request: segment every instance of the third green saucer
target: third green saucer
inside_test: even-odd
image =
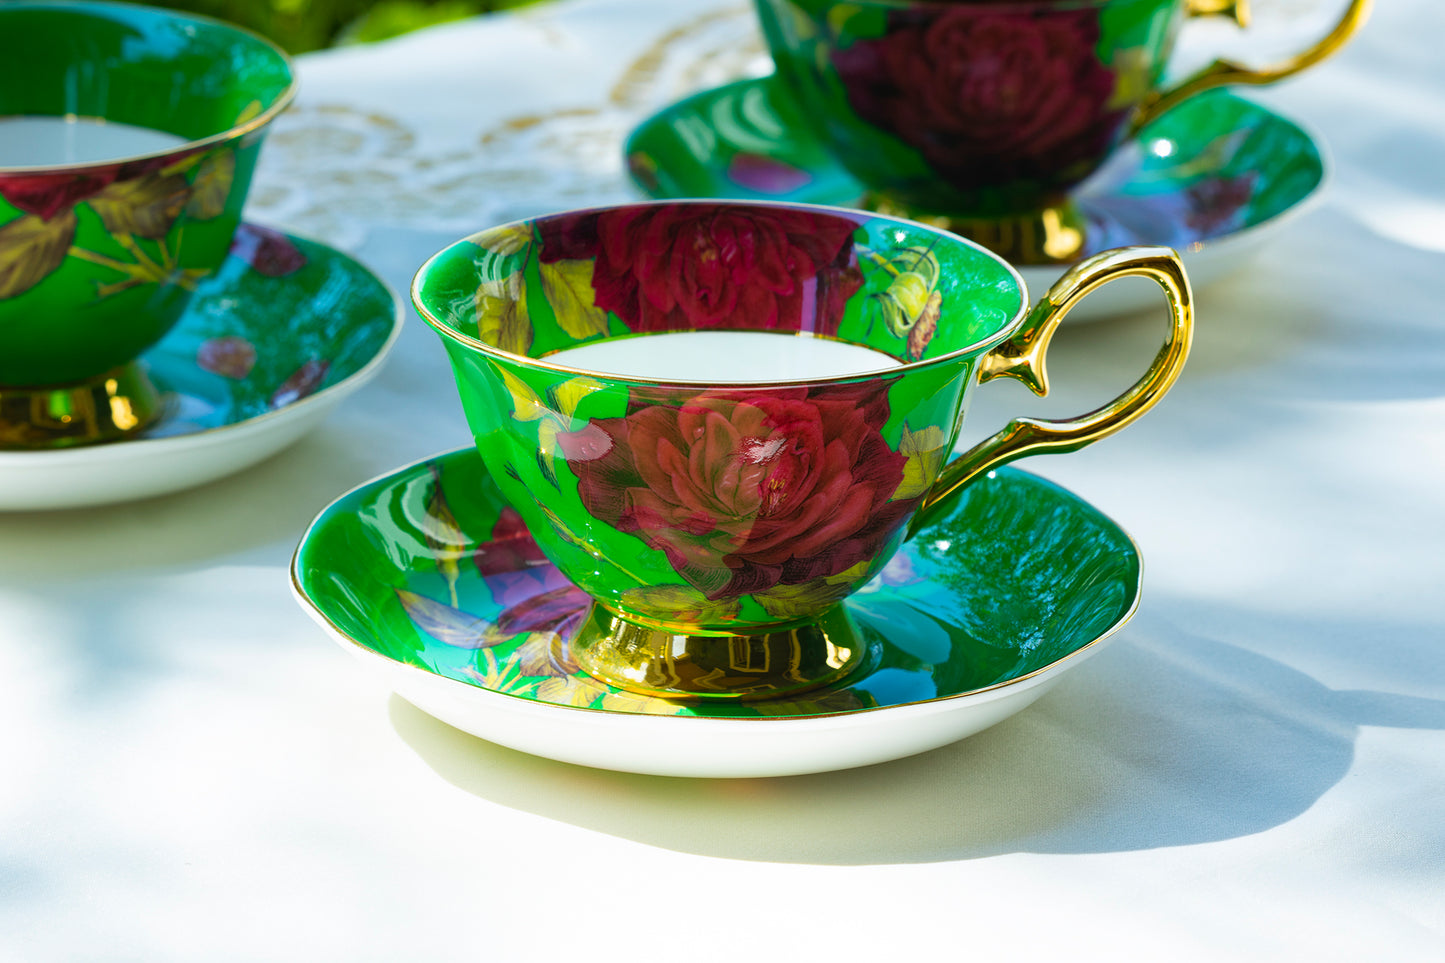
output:
[[[1087,223],[1084,257],[1112,247],[1161,244],[1180,251],[1196,289],[1245,265],[1289,215],[1302,211],[1324,182],[1327,164],[1316,138],[1296,123],[1260,105],[1223,90],[1194,97],[1143,129],[1074,194]],[[855,207],[865,190],[820,144],[781,83],[772,77],[740,81],[691,96],[646,119],[631,135],[624,150],[633,180],[648,196],[661,199],[696,197],[786,201]],[[1083,304],[1070,320],[1145,309],[1157,303],[1157,293],[1146,285],[1116,284]],[[1063,272],[1060,266],[1018,265],[1031,292],[1041,293]]]

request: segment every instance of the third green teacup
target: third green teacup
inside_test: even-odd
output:
[[[1107,252],[1072,268],[1032,309],[1017,271],[977,244],[914,222],[856,211],[796,205],[700,201],[634,205],[562,214],[493,228],[450,246],[424,264],[413,283],[414,304],[444,340],[481,458],[548,558],[595,603],[571,650],[585,671],[614,685],[665,697],[760,698],[826,683],[857,665],[867,647],[840,601],[877,575],[902,542],[954,492],[984,471],[1027,454],[1073,451],[1123,427],[1151,407],[1177,378],[1189,348],[1192,319],[1188,283],[1175,253],[1154,247]],[[1170,322],[1163,346],[1140,380],[1111,403],[1073,420],[1017,419],[963,455],[950,458],[974,384],[1007,375],[1046,393],[1045,353],[1058,322],[1091,290],[1128,274],[1153,278],[1165,291]]]
[[[1163,79],[1181,22],[1189,15],[1229,15],[1246,22],[1246,0],[756,0],[761,24],[778,73],[822,143],[870,192],[864,206],[929,221],[980,241],[1016,263],[1033,264],[1073,260],[1084,243],[1083,222],[1068,192],[1095,171],[1131,133],[1185,99],[1221,85],[1270,83],[1304,70],[1343,45],[1365,20],[1371,0],[1353,0],[1334,29],[1314,46],[1283,63],[1257,70],[1223,59],[1171,86]]]

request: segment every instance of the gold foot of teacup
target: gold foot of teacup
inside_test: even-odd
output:
[[[139,363],[132,362],[79,384],[64,386],[25,387],[0,387],[0,450],[46,450],[109,442],[133,436],[149,427],[164,413],[164,400]]]
[[[792,695],[832,683],[853,671],[864,659],[865,647],[851,617],[842,606],[835,606],[815,621],[797,627],[758,634],[684,633],[630,621],[595,603],[570,649],[583,672],[610,685],[655,697],[700,700],[753,700]]]
[[[900,203],[885,194],[873,193],[864,199],[863,206],[882,214],[907,218],[960,235],[976,242],[1017,265],[1067,264],[1078,260],[1084,252],[1087,222],[1072,200],[1065,199],[1030,212],[992,217],[964,217],[923,212]]]

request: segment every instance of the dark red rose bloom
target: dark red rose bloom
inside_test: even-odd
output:
[[[83,174],[69,173],[22,175],[0,175],[0,195],[10,204],[24,212],[48,220],[99,193],[117,180],[120,167],[94,169]]]
[[[165,156],[105,166],[92,166],[79,171],[17,175],[0,175],[0,196],[16,208],[47,221],[100,193],[115,183],[138,179],[176,160],[180,155]]]
[[[1237,215],[1249,202],[1253,194],[1257,175],[1252,172],[1233,177],[1208,178],[1192,185],[1183,193],[1187,208],[1184,220],[1191,229],[1206,237],[1216,236],[1231,227]]]
[[[330,368],[330,361],[314,359],[306,362],[289,376],[270,397],[269,404],[272,409],[278,409],[294,403],[313,394],[322,384]]]
[[[277,231],[251,224],[243,224],[238,227],[233,239],[230,253],[242,259],[260,274],[269,277],[283,277],[299,270],[307,264],[307,257],[289,237]]]
[[[592,281],[596,305],[617,315],[634,333],[709,329],[780,329],[835,334],[847,301],[863,285],[852,242],[858,223],[844,216],[778,207],[737,208],[705,205],[641,205],[547,220],[540,223],[542,262],[594,258]]]
[[[902,479],[906,457],[890,449],[879,432],[889,417],[887,393],[894,379],[855,384],[762,391],[704,392],[677,406],[634,402],[626,417],[594,420],[582,430],[558,436],[560,446],[579,481],[579,495],[589,514],[662,550],[682,578],[712,599],[729,598],[838,574],[875,555],[914,506],[914,500],[890,502]]]
[[[996,11],[935,6],[893,13],[884,37],[860,41],[833,54],[833,63],[847,91],[849,102],[860,118],[895,135],[919,151],[930,166],[961,189],[1007,183],[1019,179],[1054,180],[1055,174],[1105,151],[1124,113],[1105,109],[1115,87],[1115,76],[1094,53],[1100,33],[1097,10]],[[1072,180],[1088,175],[1091,163]]]

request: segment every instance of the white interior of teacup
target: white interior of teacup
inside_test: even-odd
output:
[[[102,2],[9,2],[0,3],[0,175],[63,171],[88,165],[160,157],[180,147],[196,148],[224,141],[265,125],[290,103],[297,86],[289,57],[271,41],[242,28],[208,18],[130,4]]]
[[[842,341],[749,331],[700,331],[651,334],[644,337],[598,341],[548,355],[549,362],[581,369],[650,380],[721,381],[742,383],[807,380],[861,374],[897,366],[901,362],[878,350]]]
[[[46,167],[101,163],[165,152],[187,144],[186,138],[160,130],[95,118],[68,116],[24,116],[20,117],[0,117],[0,168]]]

